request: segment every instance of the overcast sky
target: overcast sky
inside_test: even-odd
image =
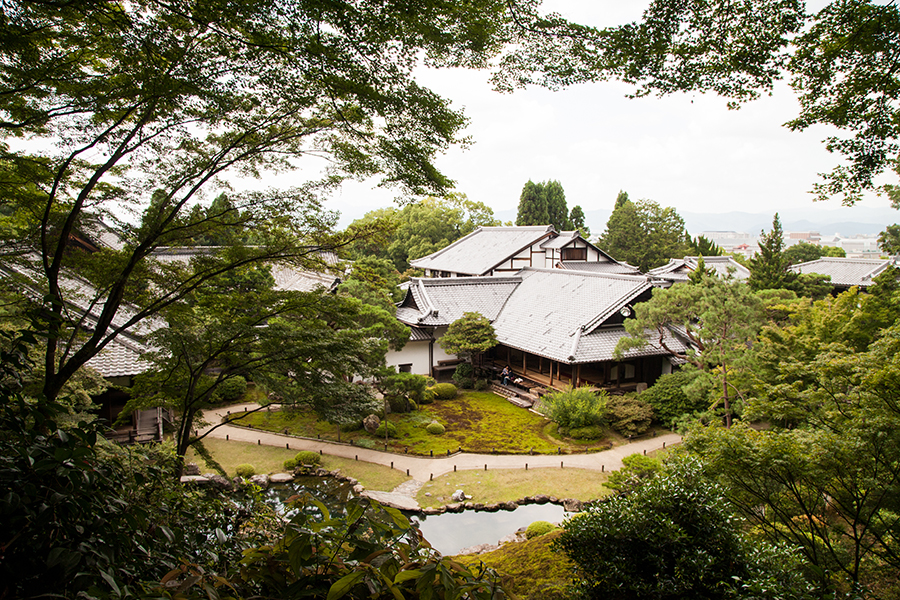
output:
[[[827,152],[821,141],[829,131],[821,126],[796,134],[781,125],[798,114],[798,103],[786,83],[772,95],[743,106],[740,110],[728,110],[724,99],[711,95],[677,95],[660,98],[626,99],[630,87],[616,82],[577,86],[556,93],[534,88],[503,95],[491,90],[484,71],[422,71],[420,81],[464,109],[471,122],[465,133],[474,139],[468,150],[454,148],[438,160],[439,169],[457,182],[457,189],[471,199],[483,202],[496,211],[515,210],[525,181],[560,180],[570,208],[579,203],[585,211],[611,209],[620,188],[633,199],[648,198],[683,212],[725,213],[734,210],[765,214],[793,208],[813,207],[810,191],[818,173],[830,171],[838,159]],[[546,0],[544,6],[573,20],[592,25],[612,25],[640,18],[645,2],[594,0]],[[327,205],[342,212],[341,226],[370,210],[391,205],[395,192],[373,189],[371,184],[349,183]],[[865,199],[866,206],[888,206],[888,200],[873,195]],[[816,209],[839,208],[838,199],[825,205],[815,204]]]

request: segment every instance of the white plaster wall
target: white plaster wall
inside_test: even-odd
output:
[[[429,341],[409,341],[401,351],[389,350],[386,356],[387,365],[398,370],[399,365],[404,364],[412,364],[411,372],[415,374],[430,375],[429,354]]]

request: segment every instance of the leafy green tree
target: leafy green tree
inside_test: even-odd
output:
[[[628,494],[634,491],[645,482],[663,472],[663,463],[658,459],[653,457],[635,453],[622,458],[623,467],[610,473],[608,480],[605,485],[621,494]]]
[[[124,413],[150,406],[164,406],[174,409],[176,416],[176,453],[182,457],[189,447],[206,437],[210,433],[196,434],[204,409],[215,402],[220,390],[238,376],[248,375],[282,403],[307,405],[328,418],[346,420],[370,411],[375,401],[366,388],[352,383],[353,376],[372,377],[383,364],[389,341],[386,332],[396,325],[393,315],[354,299],[321,291],[307,292],[279,292],[263,287],[238,293],[224,283],[224,288],[216,293],[197,293],[165,312],[169,325],[153,333],[152,342],[157,349],[148,356],[154,368],[138,377]]]
[[[630,349],[643,347],[651,341],[676,356],[688,362],[702,373],[701,379],[716,382],[714,395],[723,405],[726,423],[730,425],[732,413],[731,399],[735,392],[742,393],[730,378],[736,370],[744,366],[748,347],[755,339],[763,324],[764,314],[761,302],[744,283],[705,277],[700,284],[672,286],[666,289],[655,289],[651,300],[635,305],[635,316],[624,323],[629,336],[619,340],[614,353],[619,358]],[[691,343],[686,351],[681,351],[672,344],[673,327],[683,333]]]
[[[673,423],[683,416],[705,411],[709,408],[709,401],[692,394],[688,395],[685,391],[696,377],[696,372],[681,370],[672,373],[664,374],[651,386],[645,391],[641,393],[640,398],[652,406],[655,420],[667,427],[672,427]]]
[[[664,473],[649,478],[630,493],[595,505],[565,521],[557,546],[576,563],[583,597],[611,600],[641,598],[671,599],[682,598],[722,599],[735,598],[813,598],[812,590],[798,570],[798,561],[792,552],[784,548],[754,541],[744,532],[741,521],[734,517],[720,487],[705,477],[699,464],[692,460],[668,466]]]
[[[650,427],[654,417],[652,406],[642,398],[629,394],[610,397],[607,403],[606,416],[612,428],[622,435],[629,437],[644,434]]]
[[[395,412],[408,412],[416,405],[420,404],[427,391],[429,384],[434,382],[429,377],[411,373],[392,373],[381,378],[378,385],[386,401],[391,407],[402,403],[402,409]]]
[[[618,259],[637,266],[643,271],[665,264],[669,258],[685,256],[688,250],[688,238],[682,217],[671,207],[662,208],[658,203],[649,200],[629,201],[625,192],[620,192],[615,208],[608,221],[606,229],[599,242],[599,247]]]
[[[830,246],[821,246],[802,241],[797,244],[791,246],[784,250],[784,255],[789,265],[797,264],[817,260],[823,257],[843,257],[847,255],[842,248]]]
[[[37,253],[33,262],[51,331],[46,351],[44,397],[54,399],[71,376],[122,331],[129,331],[221,273],[246,264],[283,261],[307,268],[320,267],[319,249],[334,250],[369,232],[358,228],[349,235],[331,234],[337,216],[322,209],[321,199],[345,179],[380,176],[385,185],[399,185],[411,194],[443,193],[452,183],[434,167],[434,155],[459,139],[466,118],[446,101],[416,82],[412,73],[421,58],[433,66],[481,68],[493,63],[518,82],[540,73],[545,86],[566,83],[550,64],[566,56],[580,28],[558,18],[543,20],[530,3],[479,0],[459,7],[427,1],[403,10],[377,5],[277,3],[243,0],[209,9],[184,0],[111,3],[75,0],[59,5],[13,1],[0,28],[0,159],[8,221],[4,240]],[[211,211],[193,211],[226,189],[229,177],[262,175],[298,167],[309,154],[326,158],[330,169],[323,177],[291,189],[231,193]],[[209,238],[249,241],[189,269],[152,260],[154,249]],[[126,231],[124,248],[87,255],[72,251],[76,232],[97,216],[117,221]],[[97,309],[90,325],[66,313],[72,307],[65,279],[70,268],[89,278],[97,293],[80,301]],[[32,143],[15,145],[9,142],[25,137]],[[134,309],[123,313],[123,303],[131,303]]]
[[[524,186],[521,192],[516,221],[516,226],[545,225],[550,224],[550,212],[547,203],[547,198],[543,191],[543,184],[536,184],[530,180]]]
[[[591,234],[590,230],[585,223],[585,216],[583,210],[580,205],[575,205],[571,210],[569,217],[569,223],[571,228],[579,233],[583,238],[588,239]]]
[[[898,202],[897,185],[876,183],[878,175],[897,166],[898,142],[898,75],[894,61],[900,30],[900,9],[895,3],[831,0],[816,11],[808,10],[807,3],[766,0],[738,5],[722,1],[686,4],[673,0],[653,0],[640,21],[596,30],[585,45],[594,57],[596,79],[617,78],[636,86],[635,97],[656,94],[714,92],[728,99],[730,107],[772,93],[776,81],[786,77],[799,98],[799,115],[785,124],[792,130],[804,130],[821,124],[834,126],[837,132],[824,139],[827,149],[846,159],[813,188],[819,199],[841,194],[846,205],[858,201],[865,190],[882,190]]]
[[[895,255],[900,254],[900,225],[896,224],[892,224],[887,226],[879,235],[878,240],[879,246],[882,251],[890,255]]]
[[[465,312],[463,316],[451,323],[446,332],[437,342],[445,352],[465,357],[471,363],[473,356],[488,351],[498,343],[493,326],[487,318],[476,312]]]

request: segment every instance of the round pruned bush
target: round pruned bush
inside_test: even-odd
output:
[[[546,415],[561,427],[570,429],[603,424],[605,420],[606,408],[609,397],[605,391],[597,392],[586,386],[575,388],[570,386],[566,389],[548,394],[541,398],[541,406]]]
[[[630,394],[611,397],[607,405],[607,413],[610,424],[616,431],[625,436],[639,435],[647,431],[652,424],[653,416],[653,409],[651,405],[641,399]]]
[[[283,461],[283,468],[287,471],[292,471],[297,467],[298,463],[296,458],[291,458]]]
[[[247,383],[244,377],[240,376],[235,376],[224,380],[220,383],[216,389],[216,395],[222,402],[235,402],[244,396],[247,390]]]
[[[431,404],[435,401],[435,396],[433,388],[428,388],[423,392],[418,404],[423,405]]]
[[[440,423],[436,421],[432,421],[425,428],[428,433],[434,435],[442,435],[445,431],[445,427]]]
[[[295,455],[294,460],[296,460],[297,465],[304,465],[313,466],[321,464],[321,458],[320,454],[314,451],[300,451]]]
[[[418,409],[416,402],[403,396],[389,396],[387,399],[392,413],[402,413],[413,412]]]
[[[458,394],[458,389],[454,384],[448,383],[438,383],[431,388],[436,399],[443,400],[448,400],[456,398]]]
[[[387,421],[383,421],[376,430],[374,434],[376,437],[385,438],[385,427],[387,427],[387,436],[390,438],[397,438],[397,429],[395,425]]]
[[[236,475],[246,479],[256,474],[255,468],[252,464],[248,464],[244,463],[246,464],[241,464],[236,467]]]
[[[473,364],[465,362],[458,365],[452,376],[453,381],[460,387],[466,389],[470,389],[474,383],[474,378],[475,374]]]
[[[547,521],[535,521],[528,526],[525,533],[527,539],[530,539],[544,535],[558,528],[553,524]]]

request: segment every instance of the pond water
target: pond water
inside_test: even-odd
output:
[[[568,514],[561,505],[549,504],[535,504],[519,506],[516,510],[491,512],[481,511],[466,511],[459,513],[448,513],[432,516],[416,515],[413,519],[419,522],[419,526],[424,536],[435,549],[446,555],[456,554],[461,549],[480,544],[495,544],[501,539],[538,520],[561,523]]]
[[[415,514],[410,516],[411,520],[417,523],[425,538],[433,547],[444,555],[452,555],[464,548],[481,544],[496,544],[499,540],[536,521],[541,520],[559,524],[568,514],[561,505],[547,504],[535,504],[519,506],[515,511],[468,511],[429,516]],[[330,478],[310,477],[300,477],[290,484],[270,486],[265,492],[266,501],[282,514],[288,513],[284,501],[296,494],[308,493],[325,504],[332,514],[339,514],[352,494],[351,485]],[[318,512],[314,506],[308,505],[307,510]]]

